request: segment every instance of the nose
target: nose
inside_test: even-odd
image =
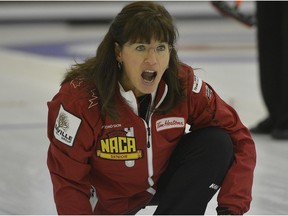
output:
[[[146,62],[152,65],[156,63],[157,63],[157,56],[156,49],[152,47],[148,50],[147,55],[145,61]]]

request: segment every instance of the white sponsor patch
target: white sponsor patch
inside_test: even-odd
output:
[[[160,131],[173,128],[183,128],[185,127],[185,123],[184,118],[174,117],[170,117],[172,118],[167,118],[161,119],[156,122],[156,130],[159,131]]]
[[[73,146],[73,143],[77,133],[79,127],[81,122],[81,119],[68,112],[64,109],[62,105],[61,104],[60,109],[55,123],[54,130],[54,135],[56,139],[65,144],[69,146]]]
[[[199,93],[201,89],[202,85],[202,79],[198,77],[195,75],[194,76],[194,81],[192,91],[196,93]]]

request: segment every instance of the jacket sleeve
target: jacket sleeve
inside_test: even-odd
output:
[[[235,214],[243,214],[248,211],[250,207],[250,203],[252,199],[251,195],[253,180],[253,175],[256,162],[256,154],[255,145],[248,130],[241,122],[238,115],[235,110],[221,99],[209,84],[206,83],[196,76],[192,75],[190,78],[190,83],[193,83],[187,91],[189,96],[189,111],[190,115],[188,121],[192,130],[199,128],[210,126],[217,126],[226,130],[229,134],[233,142],[234,153],[235,159],[226,176],[218,195],[218,206],[221,207],[227,208]]]
[[[48,102],[48,106],[49,110],[48,115],[48,137],[50,141],[50,144],[48,152],[47,163],[50,173],[53,186],[54,198],[58,214],[92,214],[92,208],[89,201],[91,187],[88,176],[90,169],[89,159],[91,155],[92,146],[94,141],[93,131],[86,119],[82,109],[81,100],[76,100],[70,97],[72,95],[66,95],[62,93],[58,93],[51,102]]]

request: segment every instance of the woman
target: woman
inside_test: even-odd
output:
[[[63,81],[61,89],[49,103],[48,126],[48,136],[51,142],[48,153],[48,165],[53,185],[55,202],[59,214],[134,214],[147,205],[158,205],[155,214],[204,214],[208,203],[220,187],[217,210],[219,214],[242,214],[248,211],[251,200],[251,192],[256,153],[254,143],[247,128],[242,124],[236,112],[219,97],[210,85],[194,75],[192,68],[180,62],[174,47],[177,36],[177,30],[170,15],[162,5],[148,1],[131,3],[124,7],[112,23],[105,37],[98,48],[96,56],[72,67]],[[190,133],[185,133],[185,125],[190,125]]]

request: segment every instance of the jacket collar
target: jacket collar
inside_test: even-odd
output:
[[[158,87],[155,91],[151,93],[152,103],[155,104],[155,108],[159,107],[162,102],[167,94],[168,90],[168,87],[166,83],[162,80],[161,80]],[[132,90],[126,91],[124,89],[120,83],[121,82],[118,82],[120,94],[125,100],[126,102],[133,111],[134,113],[138,115],[138,109],[137,100]]]

